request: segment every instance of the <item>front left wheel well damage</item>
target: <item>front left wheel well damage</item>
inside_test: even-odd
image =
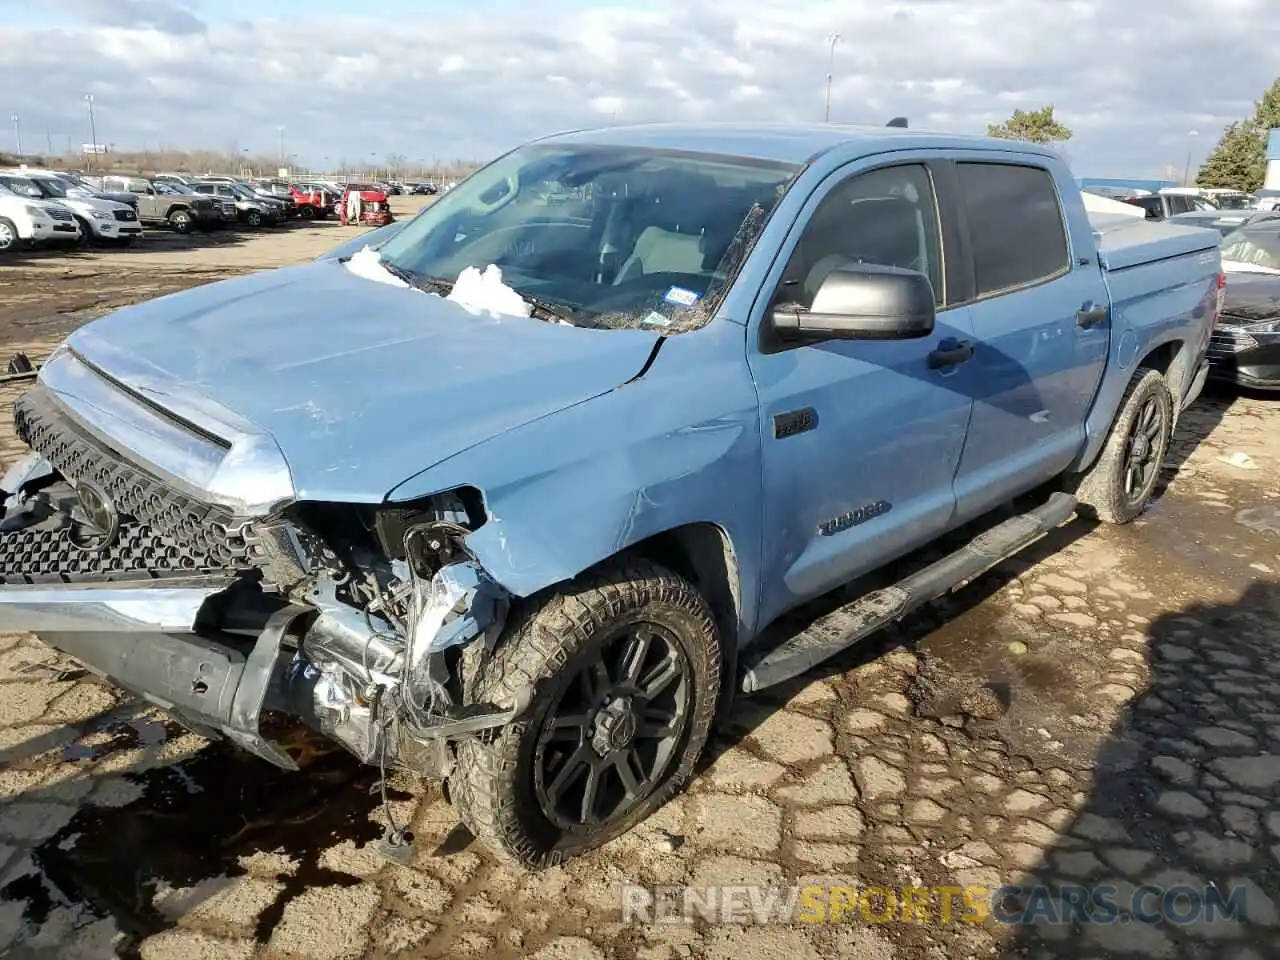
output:
[[[724,529],[712,523],[692,523],[656,534],[632,546],[629,551],[658,563],[688,580],[707,601],[720,636],[723,672],[718,714],[722,718],[730,710],[736,689],[737,655],[743,630],[741,585],[737,557],[730,537]]]

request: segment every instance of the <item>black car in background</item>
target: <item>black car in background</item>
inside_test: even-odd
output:
[[[1209,349],[1210,377],[1259,390],[1280,391],[1280,216],[1260,216],[1224,237],[1221,244],[1222,265],[1227,276],[1222,316],[1213,332]]]

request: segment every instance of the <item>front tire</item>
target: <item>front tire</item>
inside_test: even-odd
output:
[[[502,730],[461,742],[450,788],[454,805],[466,826],[504,861],[531,868],[543,868],[598,847],[636,825],[668,801],[687,782],[708,738],[720,690],[722,662],[718,633],[708,605],[688,581],[649,561],[634,559],[625,563],[612,563],[552,591],[512,618],[497,649],[474,683],[469,700],[511,706],[526,691],[531,695],[524,713]]]
[[[15,224],[7,218],[0,217],[0,256],[15,252],[21,248],[22,242]]]
[[[190,234],[194,228],[194,220],[191,214],[185,210],[176,210],[169,215],[168,220],[171,227],[175,232],[185,235]]]
[[[1142,513],[1156,485],[1171,436],[1173,420],[1173,402],[1164,376],[1157,370],[1140,367],[1129,384],[1103,449],[1094,465],[1077,479],[1075,493],[1085,514],[1111,524],[1124,524],[1132,521]]]
[[[310,205],[304,205],[299,208],[299,216],[304,220],[312,220],[316,217],[316,212],[314,207]]]
[[[97,245],[98,240],[89,221],[87,219],[77,216],[76,220],[80,230],[80,235],[75,242],[75,246],[82,248],[86,248]]]

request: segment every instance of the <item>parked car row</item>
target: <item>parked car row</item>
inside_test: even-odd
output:
[[[27,245],[128,245],[144,234],[144,228],[168,229],[181,234],[238,226],[253,229],[272,227],[292,220],[324,220],[337,215],[340,221],[380,226],[394,221],[384,185],[297,181],[268,178],[253,180],[226,176],[165,173],[149,176],[112,174],[94,178],[74,173],[22,167],[0,171],[0,255]]]
[[[95,190],[91,185],[78,179],[44,171],[23,169],[0,170],[0,255],[27,244],[57,243],[78,244],[93,242],[127,245],[143,233],[136,206],[123,198]]]
[[[1248,194],[1240,190],[1187,187],[1168,187],[1155,191],[1139,187],[1113,186],[1089,187],[1089,192],[1135,206],[1144,211],[1146,220],[1166,220],[1186,225],[1214,228],[1224,235],[1257,217],[1280,209],[1280,197],[1273,196],[1277,191],[1260,190],[1257,194]]]

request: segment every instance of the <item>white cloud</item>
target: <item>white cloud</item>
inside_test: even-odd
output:
[[[199,14],[214,7],[170,0],[51,0],[50,26],[0,25],[0,71],[27,80],[11,86],[5,107],[21,112],[25,131],[70,135],[75,144],[89,139],[83,93],[93,91],[100,139],[122,148],[153,144],[221,147],[231,142],[274,154],[279,125],[287,127],[288,149],[313,164],[397,153],[413,158],[486,157],[532,136],[596,123],[689,119],[817,120],[822,117],[831,32],[839,32],[832,89],[832,119],[878,123],[905,114],[914,125],[977,133],[1015,108],[1051,104],[1076,133],[1068,151],[1080,173],[1148,175],[1183,162],[1190,128],[1199,154],[1210,149],[1224,123],[1244,115],[1274,76],[1280,29],[1272,0],[899,0],[885,5],[875,0],[659,0],[647,8],[596,6],[584,10],[544,5],[498,15],[481,4],[416,16],[337,18],[305,13],[268,21],[272,3],[262,0],[263,20],[225,21]]]

